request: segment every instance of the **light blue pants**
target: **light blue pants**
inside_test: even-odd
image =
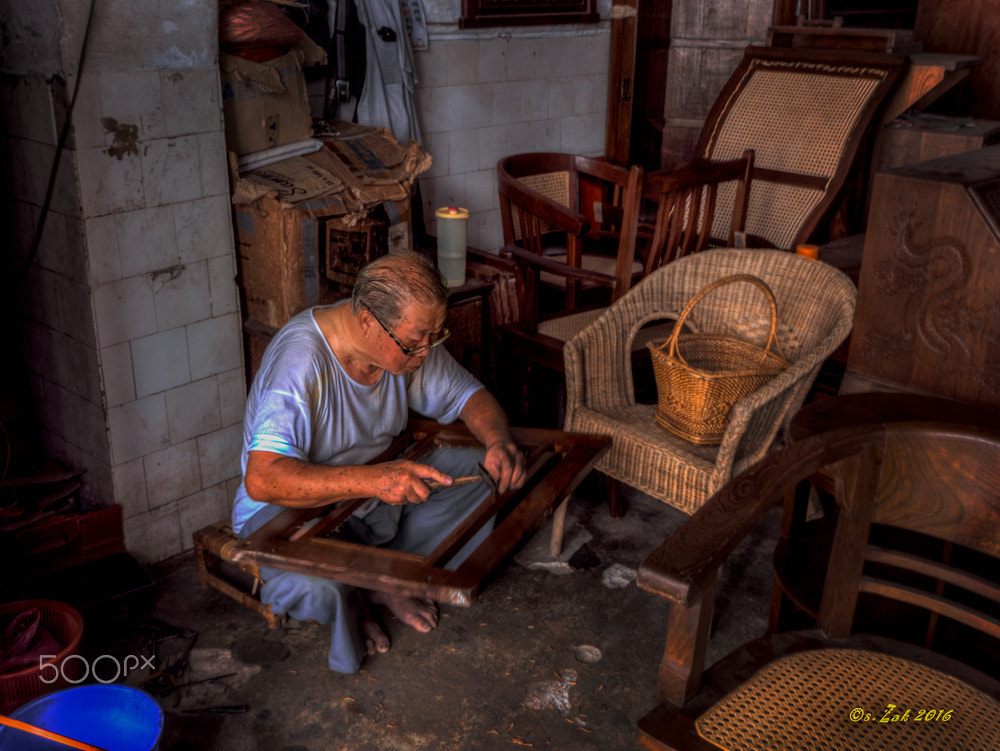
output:
[[[298,620],[312,620],[331,625],[331,645],[327,662],[332,671],[352,674],[359,669],[363,655],[363,642],[359,630],[359,595],[355,587],[328,579],[262,566],[261,575],[265,582],[260,592],[261,601],[270,605],[275,614],[285,613]],[[380,504],[364,519],[352,518],[345,528],[349,528],[348,539],[358,539],[390,549],[425,555],[429,554],[489,496],[489,487],[480,483],[434,491],[425,503],[399,506]],[[477,463],[483,459],[483,450],[457,447],[442,447],[420,460],[454,477],[477,474]],[[446,565],[446,569],[456,569],[486,538],[494,527],[491,519]],[[271,503],[248,520],[240,531],[240,537],[247,537],[280,512],[284,507]]]

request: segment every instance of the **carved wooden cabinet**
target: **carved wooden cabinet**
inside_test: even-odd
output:
[[[930,393],[990,407],[1000,407],[1000,155],[1000,145],[916,164],[877,174],[875,179],[859,284],[859,296],[842,392],[890,390]]]

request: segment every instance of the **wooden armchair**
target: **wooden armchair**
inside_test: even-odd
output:
[[[688,513],[693,513],[732,476],[765,457],[785,421],[798,410],[823,362],[849,336],[857,292],[851,280],[832,266],[784,251],[771,249],[751,250],[712,249],[681,258],[653,272],[565,345],[566,391],[566,430],[612,436],[612,448],[596,466],[609,480],[609,505],[613,513],[619,508],[622,482]],[[763,280],[775,296],[778,311],[777,340],[790,366],[770,382],[734,405],[726,431],[718,446],[700,446],[684,441],[661,428],[654,420],[657,404],[637,402],[633,376],[632,344],[647,324],[677,317],[689,300],[711,282],[733,274],[748,274]],[[700,333],[721,333],[760,343],[767,338],[771,316],[763,295],[751,285],[737,284],[720,287],[697,305],[689,319]]]
[[[635,252],[643,168],[627,168],[594,159],[567,154],[531,153],[508,156],[497,163],[497,176],[505,245],[500,255],[514,259],[519,268],[517,321],[499,330],[499,357],[508,362],[519,360],[520,367],[505,380],[500,396],[509,414],[523,424],[533,423],[552,427],[559,423],[556,415],[539,416],[540,405],[557,402],[560,385],[554,378],[562,369],[561,342],[538,333],[538,320],[553,311],[567,312],[602,304],[606,304],[617,286],[627,289],[643,270]]]
[[[714,245],[733,246],[743,229],[753,167],[753,152],[748,150],[740,158],[724,162],[696,159],[675,172],[652,172],[642,176],[641,168],[633,167],[630,171],[629,187],[624,196],[617,255],[613,273],[576,266],[561,258],[538,253],[539,244],[526,248],[508,245],[503,250],[519,264],[522,280],[519,321],[501,329],[501,346],[511,356],[561,374],[564,366],[563,344],[600,316],[607,305],[567,306],[556,312],[543,314],[542,289],[547,279],[561,279],[564,286],[573,284],[606,289],[611,303],[621,297],[637,281],[636,266],[645,276],[663,264]],[[729,205],[728,223],[721,237],[713,237],[712,232],[720,187],[731,184],[735,187],[736,201]],[[634,342],[635,351],[645,353],[645,340],[663,333],[653,328],[646,331]],[[651,224],[643,226],[642,206],[652,206]],[[527,210],[521,210],[521,217],[529,216]]]
[[[496,164],[505,250],[523,249],[532,255],[584,272],[595,272],[603,276],[630,279],[641,272],[641,265],[627,254],[634,252],[637,223],[629,212],[635,211],[642,181],[642,167],[626,168],[603,161],[576,155],[556,153],[525,153],[505,157]],[[542,278],[545,285],[559,290],[557,306],[572,309],[578,305],[581,292],[593,285],[588,278],[546,275]]]
[[[639,721],[638,740],[647,749],[856,748],[956,749],[1000,747],[1000,684],[995,680],[1000,632],[1000,588],[996,585],[1000,543],[995,531],[1000,509],[1000,430],[974,422],[887,421],[869,418],[792,443],[729,482],[641,564],[638,585],[671,601],[665,651],[657,679],[660,705]],[[824,469],[834,476],[837,486],[836,528],[825,576],[817,630],[777,633],[748,643],[701,674],[719,567],[747,534],[800,481]],[[908,610],[895,624],[901,630],[915,620],[927,628],[922,645],[855,631],[856,612],[873,600]],[[875,539],[876,529],[921,536],[917,549],[896,550]]]
[[[746,229],[750,245],[792,249],[799,243],[808,242],[821,223],[837,209],[874,118],[901,73],[905,57],[892,55],[828,50],[750,47],[717,99],[701,131],[697,155],[714,160],[736,159],[747,148],[755,152],[754,183],[748,210]],[[733,204],[735,190],[729,185],[722,192],[714,230],[717,235],[725,232],[726,207]]]
[[[643,247],[644,276],[663,265],[683,256],[712,247],[745,247],[744,231],[755,161],[753,149],[746,149],[739,157],[725,162],[695,157],[677,170],[648,172],[643,181],[643,199],[654,207],[655,215],[648,245]],[[716,215],[719,191],[730,191],[735,199],[728,203],[726,212]]]

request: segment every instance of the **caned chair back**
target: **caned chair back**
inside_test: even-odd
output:
[[[747,215],[747,234],[786,250],[807,241],[821,220],[834,209],[872,120],[900,74],[903,59],[897,56],[810,50],[750,47],[713,107],[700,138],[698,154],[718,161],[736,158],[748,147],[755,151],[754,182]],[[720,190],[720,208],[714,232],[724,234],[725,227],[720,224],[735,196],[733,187]]]
[[[570,172],[564,171],[527,175],[516,178],[521,185],[556,203],[568,208],[572,207],[569,190]],[[537,237],[559,230],[556,226],[550,222],[536,217],[530,212],[521,210],[516,203],[512,202],[510,207],[514,242],[520,244],[525,237]]]

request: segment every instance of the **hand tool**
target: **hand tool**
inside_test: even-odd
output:
[[[446,485],[437,481],[429,480],[424,481],[427,486],[432,490],[437,490],[449,487],[453,487],[483,482],[490,488],[492,492],[496,493],[498,489],[496,481],[482,463],[477,463],[478,474],[462,477],[454,478],[452,485]]]

